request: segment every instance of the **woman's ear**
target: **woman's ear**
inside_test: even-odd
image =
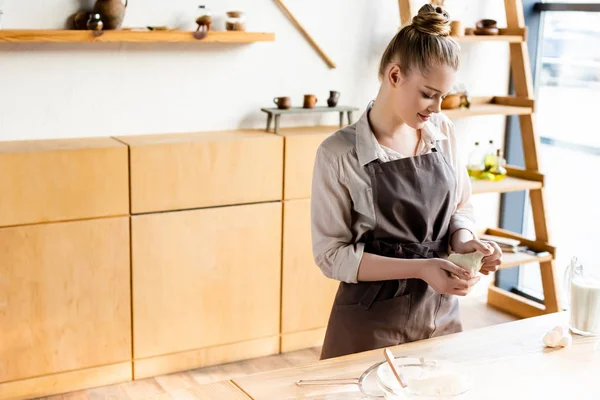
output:
[[[388,71],[387,78],[391,86],[395,88],[400,85],[403,79],[402,71],[401,70],[400,66],[397,64],[393,64]]]

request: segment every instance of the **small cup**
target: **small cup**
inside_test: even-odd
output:
[[[283,97],[274,97],[273,101],[277,106],[277,108],[282,109],[287,109],[291,108],[291,102],[290,97],[285,96]]]
[[[304,95],[304,101],[303,108],[314,108],[318,100],[316,96],[313,94],[308,94]]]

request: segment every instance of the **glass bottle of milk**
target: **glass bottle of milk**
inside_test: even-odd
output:
[[[578,263],[577,259],[575,256],[565,271],[564,288],[568,298],[570,296],[570,303],[568,309],[570,330],[576,334],[587,336],[593,336],[600,335],[600,272],[585,271],[582,265]]]

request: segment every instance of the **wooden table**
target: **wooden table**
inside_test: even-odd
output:
[[[462,399],[571,399],[584,400],[600,399],[600,338],[590,338],[573,335],[573,345],[568,348],[546,349],[541,340],[544,333],[559,324],[566,324],[567,313],[558,313],[508,323],[403,345],[392,348],[394,355],[418,356],[450,360],[459,364],[475,377],[475,386]],[[314,399],[364,399],[354,386],[296,386],[295,382],[300,379],[337,378],[356,378],[371,365],[384,359],[381,350],[367,352],[318,362],[308,365],[253,375],[233,380],[234,384],[254,400],[303,398]]]
[[[347,113],[348,124],[353,124],[353,112],[360,110],[356,107],[346,106],[326,107],[328,106],[319,106],[314,108],[292,107],[288,109],[268,108],[261,108],[261,111],[267,113],[267,124],[266,131],[269,132],[272,121],[274,117],[274,133],[278,133],[279,129],[279,123],[281,115],[294,114],[319,113],[339,112],[339,128],[343,127],[344,119],[344,113]]]

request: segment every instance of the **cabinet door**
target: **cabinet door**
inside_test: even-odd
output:
[[[6,228],[0,230],[0,382],[8,381],[129,361],[131,356],[129,222],[127,217]]]
[[[282,129],[280,135],[284,137],[285,141],[284,180],[284,199],[300,199],[309,198],[311,194],[312,177],[316,152],[320,144],[330,135],[336,131],[337,127],[299,127]]]
[[[241,131],[207,132],[170,135],[152,135],[120,138],[130,146],[131,171],[131,209],[133,214],[161,211],[167,211],[281,200],[283,180],[283,139],[275,135],[253,130]]]
[[[134,353],[136,359],[256,339],[278,334],[280,308],[281,202],[257,204],[134,216],[132,222]]]
[[[339,282],[326,278],[314,263],[312,252],[310,228],[310,199],[287,201],[284,204],[283,266],[282,333],[291,333],[325,327],[327,323]]]
[[[79,139],[0,142],[0,226],[12,226],[37,223],[114,216],[126,216],[129,212],[128,155],[126,146],[116,140],[108,138],[87,138]]]

